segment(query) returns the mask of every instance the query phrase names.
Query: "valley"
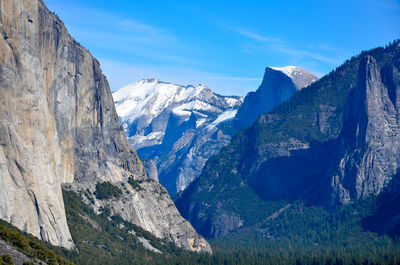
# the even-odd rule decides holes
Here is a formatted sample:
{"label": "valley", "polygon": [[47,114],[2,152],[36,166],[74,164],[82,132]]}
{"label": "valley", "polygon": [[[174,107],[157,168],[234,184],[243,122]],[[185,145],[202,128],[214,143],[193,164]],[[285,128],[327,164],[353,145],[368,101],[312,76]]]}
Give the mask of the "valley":
{"label": "valley", "polygon": [[[360,45],[342,62],[334,62],[332,53],[339,53],[341,49],[317,44],[292,47],[282,38],[267,37],[241,28],[213,25],[212,39],[204,41],[208,34],[182,35],[182,19],[205,3],[198,3],[194,6],[167,4],[161,8],[135,8],[149,3],[125,2],[126,10],[121,10],[119,1],[109,10],[98,11],[109,3],[96,3],[96,9],[84,8],[91,1],[83,1],[80,8],[71,0],[70,7],[63,6],[63,20],[47,6],[57,7],[58,0],[0,0],[0,265],[21,264],[167,264],[181,265],[254,264],[355,265],[400,264],[400,40],[388,34],[392,42],[364,50]],[[217,19],[200,10],[196,20],[184,20],[193,32],[210,27]],[[165,10],[170,8],[186,10],[178,16],[168,16],[162,27],[135,21],[154,12],[161,12],[149,20],[154,22],[165,16]],[[81,44],[68,32],[66,24],[76,36],[87,36]],[[126,85],[117,87],[111,84],[121,75]],[[330,66],[331,71],[325,75],[313,70],[326,69],[320,63]],[[226,4],[217,14],[231,15]],[[125,19],[121,13],[128,10],[135,19]],[[273,51],[277,56],[264,57],[264,50]],[[146,78],[149,72],[158,73],[161,78]],[[110,34],[94,45],[91,39],[96,40],[104,34]],[[264,69],[263,76],[256,76],[255,68]],[[247,62],[244,58],[252,58],[253,65]],[[90,33],[91,27],[102,29]],[[234,92],[242,85],[241,94]],[[268,18],[262,14],[260,22]],[[286,29],[281,22],[278,29]],[[253,7],[250,13],[260,11]]]}

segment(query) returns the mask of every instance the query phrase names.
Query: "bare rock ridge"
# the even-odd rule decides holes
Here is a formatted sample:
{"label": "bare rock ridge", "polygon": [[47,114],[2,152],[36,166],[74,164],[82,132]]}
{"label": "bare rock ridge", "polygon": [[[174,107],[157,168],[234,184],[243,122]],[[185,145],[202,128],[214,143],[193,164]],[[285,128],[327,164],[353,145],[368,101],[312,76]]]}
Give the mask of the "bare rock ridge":
{"label": "bare rock ridge", "polygon": [[[0,253],[3,255],[9,255],[11,258],[14,264],[19,265],[23,265],[26,261],[26,263],[30,262],[34,262],[33,260],[28,257],[24,254],[16,250],[13,246],[9,244],[5,241],[1,239],[0,240]],[[32,263],[35,264],[39,264],[37,263]]]}
{"label": "bare rock ridge", "polygon": [[317,77],[308,71],[299,67],[295,66],[287,66],[283,67],[268,67],[276,71],[279,71],[290,77],[293,82],[298,90],[299,90],[317,81],[319,77]]}
{"label": "bare rock ridge", "polygon": [[42,0],[26,0],[22,1],[2,0],[0,4],[0,217],[17,227],[55,245],[71,248],[75,247],[66,220],[61,185],[67,183],[72,190],[88,189],[93,192],[97,182],[108,181],[119,187],[129,187],[121,200],[104,200],[93,205],[95,209],[101,204],[106,205],[116,214],[140,226],[161,238],[166,238],[189,250],[210,252],[211,248],[207,242],[197,234],[191,225],[180,216],[169,196],[163,192],[163,187],[156,181],[143,183],[140,190],[131,189],[127,183],[129,177],[141,182],[147,179],[144,168],[136,153],[127,140],[117,116],[108,83],[101,71],[98,61],[84,48],[71,37],[60,19],[48,10]]}
{"label": "bare rock ridge", "polygon": [[[196,87],[191,85],[185,86],[163,82],[154,78],[141,80],[118,90],[113,93],[117,111],[130,142],[137,151],[140,157],[153,162],[157,166],[160,183],[166,187],[171,196],[183,190],[199,176],[207,159],[229,143],[233,131],[249,126],[260,116],[287,99],[300,89],[316,81],[318,78],[307,71],[296,66],[278,67],[268,67],[265,73],[264,80],[256,92],[250,92],[245,99],[235,96],[222,96],[212,92],[208,87],[201,85]],[[147,168],[149,174],[154,175],[154,169]],[[231,129],[233,123],[237,128]]]}
{"label": "bare rock ridge", "polygon": [[[152,161],[157,168],[159,181],[167,189],[171,196],[185,188],[192,181],[198,177],[207,159],[214,154],[229,142],[230,137],[219,130],[218,126],[232,119],[243,99],[237,96],[222,96],[212,92],[210,88],[204,85],[195,86],[191,85],[185,86],[163,82],[152,78],[142,80],[122,88],[113,93],[117,111],[130,142],[137,151],[141,158],[149,161],[147,165]],[[147,167],[149,175],[154,175],[154,168]]]}
{"label": "bare rock ridge", "polygon": [[287,66],[285,67],[268,67],[266,68],[263,80],[259,88],[255,92],[251,92],[247,94],[241,107],[239,108],[233,121],[235,127],[238,130],[242,128],[248,127],[254,123],[259,116],[266,113],[281,103],[289,99],[296,92],[318,80],[318,78],[304,69],[294,66]]}
{"label": "bare rock ridge", "polygon": [[[262,209],[264,202],[283,200],[293,201],[302,200],[309,205],[317,205],[333,211],[344,204],[348,204],[380,194],[389,188],[389,194],[393,201],[398,203],[399,194],[396,188],[398,182],[400,159],[399,147],[400,139],[400,42],[397,41],[383,48],[378,48],[364,52],[352,58],[323,78],[295,94],[287,101],[258,118],[252,126],[233,137],[229,145],[208,160],[200,177],[187,188],[175,201],[182,215],[189,219],[199,232],[206,237],[217,237],[228,233],[236,228],[248,225],[257,214],[250,210],[255,208]],[[398,211],[392,211],[390,216],[379,216],[380,220],[388,220],[388,227],[395,227]],[[234,223],[227,221],[233,219],[241,221]],[[239,199],[237,194],[247,194]]]}

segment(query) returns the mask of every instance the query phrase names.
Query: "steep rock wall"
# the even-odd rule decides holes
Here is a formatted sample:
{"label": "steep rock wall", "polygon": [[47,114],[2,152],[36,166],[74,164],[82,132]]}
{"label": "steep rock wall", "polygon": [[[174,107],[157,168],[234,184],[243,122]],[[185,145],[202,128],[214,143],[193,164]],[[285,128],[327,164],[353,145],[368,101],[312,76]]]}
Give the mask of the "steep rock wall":
{"label": "steep rock wall", "polygon": [[[0,2],[0,211],[0,217],[20,228],[52,244],[72,248],[74,245],[68,229],[60,184],[68,183],[77,188],[90,186],[99,181],[109,181],[116,184],[126,182],[129,177],[136,179],[146,179],[144,168],[137,155],[126,139],[118,119],[107,80],[102,74],[98,61],[84,48],[69,35],[61,20],[47,9],[42,0],[5,0]],[[145,196],[127,197],[125,201],[129,208],[121,208],[117,213],[134,222],[136,221],[124,214],[136,207],[135,201],[147,200],[142,211],[147,215],[157,212],[159,220],[146,219],[149,223],[137,222],[145,228],[152,227],[149,231],[160,237],[167,238],[186,248],[210,252],[211,248],[203,238],[199,237],[190,224],[184,230],[172,231],[166,228],[174,221],[186,222],[179,214],[175,214],[173,221],[164,211],[171,210],[163,208],[163,204],[152,198],[151,189],[163,188],[155,181]],[[172,204],[171,198],[164,196],[161,200],[167,204]],[[174,235],[178,233],[186,235],[185,240]],[[109,204],[120,204],[111,200]],[[201,248],[196,245],[201,240]],[[194,244],[187,244],[188,239]],[[161,222],[164,226],[156,226]]]}

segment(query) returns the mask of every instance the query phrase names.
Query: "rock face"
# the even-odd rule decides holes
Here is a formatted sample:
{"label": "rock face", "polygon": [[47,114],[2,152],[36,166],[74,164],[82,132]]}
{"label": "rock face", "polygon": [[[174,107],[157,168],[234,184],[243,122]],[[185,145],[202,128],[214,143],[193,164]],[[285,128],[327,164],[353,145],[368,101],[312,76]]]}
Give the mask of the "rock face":
{"label": "rock face", "polygon": [[1,239],[0,240],[0,255],[8,255],[11,257],[13,264],[20,265],[27,264],[25,263],[31,262],[34,264],[38,264],[40,263],[36,263],[31,259],[24,254],[16,250],[15,249],[12,245],[9,244],[5,241]]}
{"label": "rock face", "polygon": [[301,90],[302,88],[306,87],[315,82],[319,79],[317,77],[308,71],[299,67],[295,66],[286,66],[284,67],[270,67],[271,69],[282,72],[290,78],[296,86],[297,90]]}
{"label": "rock face", "polygon": [[166,239],[187,250],[198,252],[206,252],[211,253],[211,247],[203,237],[199,236],[188,221],[183,219],[171,199],[164,187],[157,182],[147,178],[139,178],[135,180],[135,187],[129,184],[127,179],[120,182],[113,182],[113,185],[117,187],[123,192],[120,196],[104,199],[98,199],[95,194],[96,188],[96,183],[90,182],[77,183],[64,185],[65,189],[74,191],[82,196],[85,202],[91,205],[98,214],[105,210],[110,211],[106,214],[110,216],[118,215],[127,221],[135,224],[150,232],[156,237]]}
{"label": "rock face", "polygon": [[262,83],[257,91],[248,93],[237,113],[234,120],[234,125],[237,130],[252,125],[260,115],[266,113],[281,103],[289,99],[294,93],[318,80],[318,78],[305,70],[295,66],[287,66],[282,68],[274,67],[267,67],[264,76]]}
{"label": "rock face", "polygon": [[219,129],[218,125],[233,118],[242,101],[241,97],[231,97],[216,95],[208,87],[201,85],[195,87],[191,85],[183,86],[162,82],[156,79],[145,79],[120,89],[113,93],[117,111],[127,135],[131,143],[142,159],[151,160],[157,165],[159,182],[164,185],[172,196],[178,191],[182,190],[199,175],[207,159],[218,151],[229,142],[230,137]]}
{"label": "rock face", "polygon": [[144,160],[142,161],[145,168],[145,170],[149,178],[158,182],[159,180],[158,176],[158,172],[156,163],[152,160]]}
{"label": "rock face", "polygon": [[[29,0],[23,1],[5,0],[0,2],[0,28],[2,35],[0,39],[0,217],[21,229],[53,244],[69,248],[74,246],[66,220],[61,188],[61,184],[68,183],[76,188],[91,186],[100,181],[109,181],[118,185],[126,182],[129,177],[139,180],[147,179],[144,168],[136,153],[127,141],[115,110],[111,93],[106,79],[102,74],[98,61],[84,48],[69,35],[61,20],[47,9],[42,0]],[[152,227],[151,232],[160,237],[169,238],[176,243],[189,249],[194,248],[200,251],[211,251],[208,243],[196,234],[190,224],[171,230],[166,229],[172,223],[185,223],[184,219],[176,212],[174,207],[164,208],[165,204],[174,205],[168,196],[159,197],[151,191],[162,188],[159,183],[153,182],[147,185],[149,189],[125,198],[124,202],[110,201],[109,205],[119,205],[124,204],[124,208],[115,212],[145,228]],[[143,218],[139,221],[126,213],[136,211],[141,215],[150,216],[154,213],[158,220]],[[140,211],[134,207],[141,203]],[[194,242],[191,246],[187,241]]]}
{"label": "rock face", "polygon": [[[220,222],[223,216],[233,216],[243,221],[241,226],[249,225],[263,209],[263,202],[283,200],[293,201],[298,199],[303,200],[309,205],[319,205],[332,210],[341,205],[381,193],[389,185],[393,185],[392,180],[399,172],[400,158],[399,149],[400,137],[399,130],[400,100],[400,43],[396,42],[384,49],[379,48],[366,52],[349,60],[335,71],[297,93],[289,100],[258,119],[253,126],[234,137],[229,145],[217,155],[209,159],[200,177],[184,191],[176,201],[177,206],[183,216],[189,219],[202,234],[209,237],[217,236],[213,231],[220,231],[230,226],[233,222]],[[393,213],[389,219],[396,222],[397,215]],[[258,213],[251,212],[250,208],[259,208]],[[391,197],[397,199],[392,187]]]}
{"label": "rock face", "polygon": [[343,139],[340,149],[345,151],[338,164],[338,173],[334,174],[331,183],[333,202],[349,203],[353,199],[364,198],[371,194],[377,194],[385,188],[394,176],[398,173],[400,162],[400,154],[398,146],[400,142],[400,120],[400,76],[398,63],[400,58],[399,52],[400,48],[395,49],[395,64],[383,65],[372,56],[368,55],[361,59],[358,76],[358,83],[355,89],[349,94],[344,115],[344,126],[340,138]]}

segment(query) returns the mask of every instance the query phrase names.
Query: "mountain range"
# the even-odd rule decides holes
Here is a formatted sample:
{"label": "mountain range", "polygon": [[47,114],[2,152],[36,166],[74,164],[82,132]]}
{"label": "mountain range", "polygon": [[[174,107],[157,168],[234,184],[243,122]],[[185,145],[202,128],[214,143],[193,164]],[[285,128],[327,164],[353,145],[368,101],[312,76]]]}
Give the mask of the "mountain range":
{"label": "mountain range", "polygon": [[[280,205],[282,211],[297,201],[302,201],[307,206],[321,206],[330,211],[376,196],[389,190],[393,193],[399,162],[398,144],[399,138],[400,44],[396,42],[386,47],[370,50],[348,60],[334,71],[293,95],[290,99],[265,114],[261,115],[251,127],[238,133],[226,147],[208,160],[200,177],[190,185],[175,201],[178,208],[183,216],[188,219],[201,234],[209,238],[224,236],[237,229],[251,226],[266,219],[279,209],[271,210],[271,206],[274,202]],[[380,217],[390,227],[398,226],[398,211],[390,212],[391,218]]]}
{"label": "mountain range", "polygon": [[[156,79],[145,79],[122,88],[113,93],[117,112],[131,144],[137,150],[139,155],[149,167],[153,164],[157,168],[158,178],[160,182],[169,192],[172,196],[178,191],[182,190],[201,173],[202,168],[208,157],[214,154],[223,146],[229,142],[230,137],[218,129],[218,125],[233,118],[243,99],[239,97],[222,96],[214,93],[206,86],[200,85],[196,87],[191,85],[183,86],[162,82]],[[150,170],[148,175],[154,175]]]}
{"label": "mountain range", "polygon": [[400,40],[359,54],[320,79],[303,69],[293,66],[266,68],[262,83],[256,91],[248,93],[246,97],[218,95],[205,85],[177,85],[153,79],[144,79],[111,93],[109,85],[96,58],[70,35],[60,18],[49,10],[42,0],[1,0],[0,8],[0,264],[154,264],[173,265],[196,264],[346,264],[400,264],[400,145]]}
{"label": "mountain range", "polygon": [[212,92],[208,87],[201,85],[195,87],[191,85],[183,86],[162,82],[156,79],[145,79],[119,89],[113,93],[116,109],[127,136],[133,146],[137,151],[141,159],[144,159],[148,175],[156,175],[162,185],[167,188],[171,196],[183,190],[194,180],[199,176],[207,159],[218,152],[221,148],[228,144],[233,134],[240,129],[251,125],[258,116],[266,112],[287,99],[297,91],[306,86],[316,81],[318,78],[305,70],[294,66],[279,68],[267,67],[263,81],[259,88],[256,92],[250,92],[244,99],[238,96],[222,96]]}

